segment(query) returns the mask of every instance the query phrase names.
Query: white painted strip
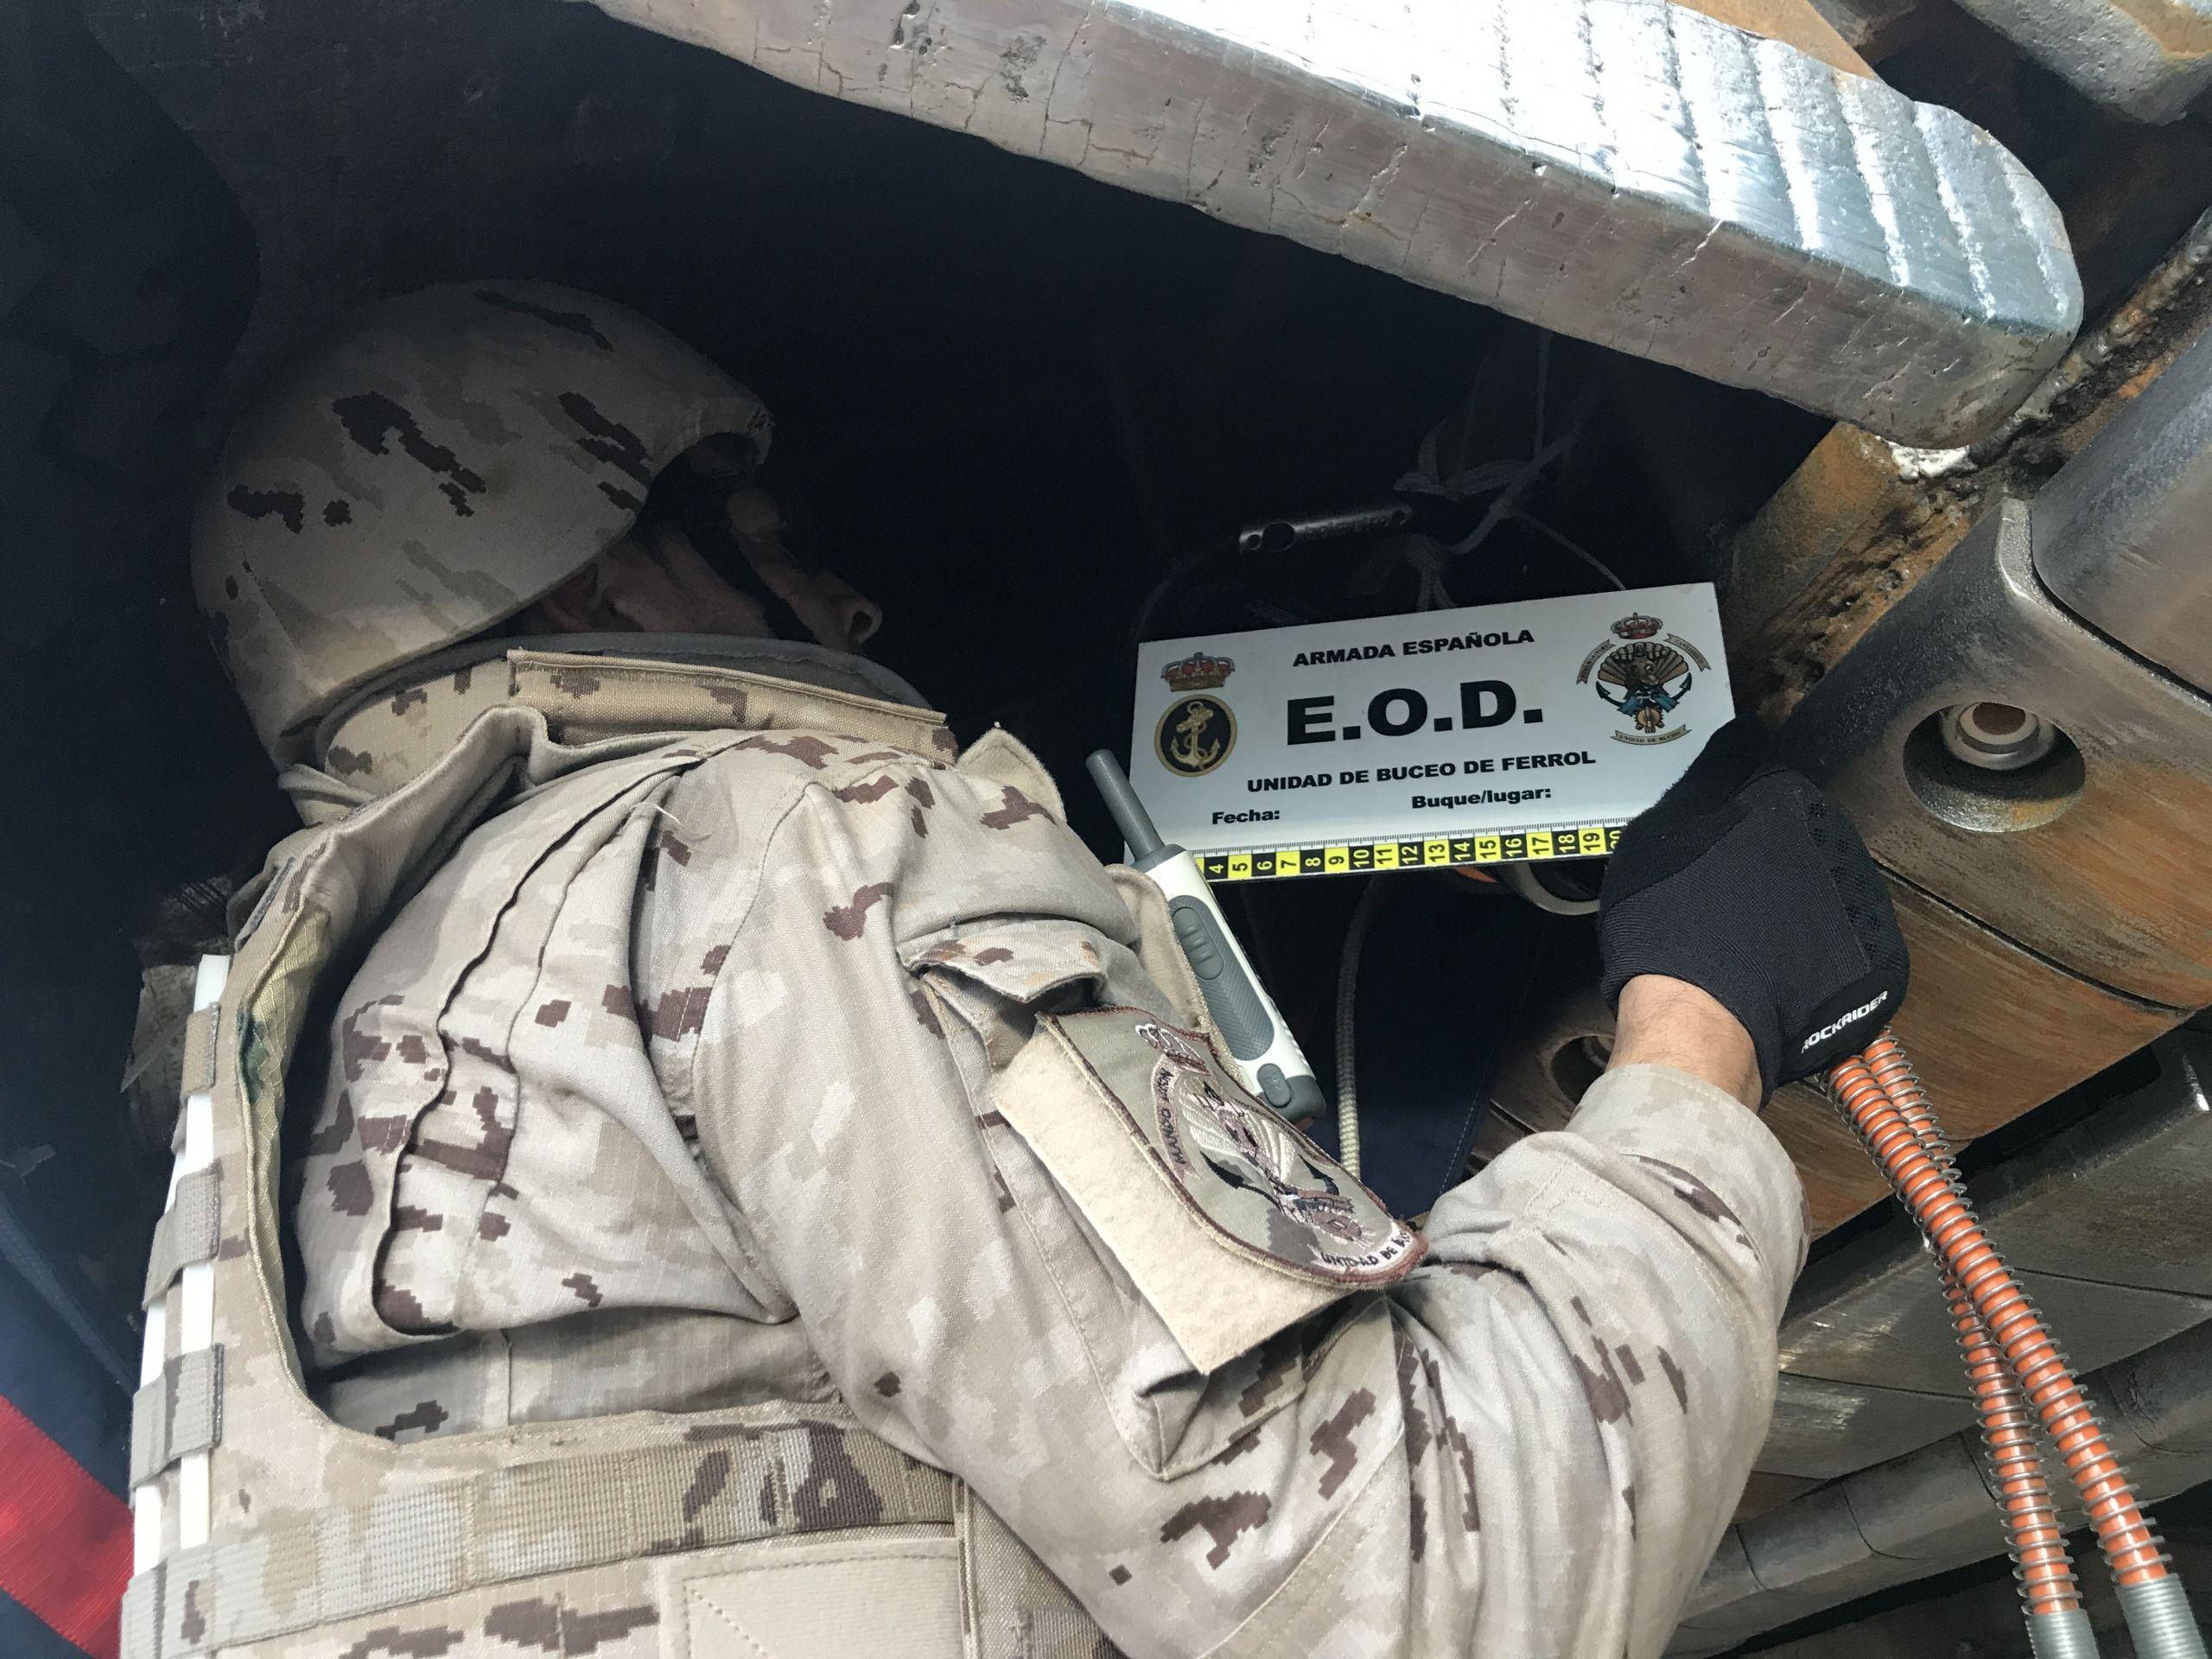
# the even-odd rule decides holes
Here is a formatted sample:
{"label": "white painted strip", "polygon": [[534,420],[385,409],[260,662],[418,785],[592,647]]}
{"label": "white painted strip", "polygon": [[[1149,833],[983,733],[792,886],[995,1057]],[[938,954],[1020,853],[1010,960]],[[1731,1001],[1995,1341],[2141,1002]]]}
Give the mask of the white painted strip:
{"label": "white painted strip", "polygon": [[[213,1521],[208,1453],[202,1452],[185,1455],[178,1465],[178,1547],[186,1550],[207,1543]],[[213,1341],[213,1262],[207,1262],[188,1265],[180,1276],[180,1353],[207,1349]],[[194,1093],[185,1103],[185,1141],[175,1173],[181,1174],[207,1168],[214,1162],[213,1102],[211,1093]],[[195,1014],[219,1002],[226,982],[229,957],[210,955],[200,959],[194,988],[194,1010]]]}
{"label": "white painted strip", "polygon": [[212,1516],[209,1454],[204,1452],[188,1454],[180,1461],[178,1471],[178,1545],[181,1549],[191,1549],[207,1543],[210,1533]]}
{"label": "white painted strip", "polygon": [[141,1387],[150,1382],[160,1374],[166,1359],[167,1325],[167,1301],[166,1298],[156,1301],[148,1311],[143,1333],[140,1380]]}
{"label": "white painted strip", "polygon": [[[159,1559],[162,1516],[162,1492],[158,1482],[150,1482],[133,1489],[131,1497],[133,1524],[133,1573],[144,1572]],[[150,1382],[162,1372],[167,1334],[166,1299],[157,1301],[147,1311],[142,1348],[141,1384]]]}
{"label": "white painted strip", "polygon": [[193,1006],[194,1013],[210,1007],[219,1001],[226,984],[231,959],[228,956],[209,955],[201,957],[197,966]]}
{"label": "white painted strip", "polygon": [[134,1574],[149,1570],[159,1560],[162,1510],[162,1493],[158,1483],[149,1483],[133,1490],[131,1503],[133,1524],[133,1550],[132,1570]]}

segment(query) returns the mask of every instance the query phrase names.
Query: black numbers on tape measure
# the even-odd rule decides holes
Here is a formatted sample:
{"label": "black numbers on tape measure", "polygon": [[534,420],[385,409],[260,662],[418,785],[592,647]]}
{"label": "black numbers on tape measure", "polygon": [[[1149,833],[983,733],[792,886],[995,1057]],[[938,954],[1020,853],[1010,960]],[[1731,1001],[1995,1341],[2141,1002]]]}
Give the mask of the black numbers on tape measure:
{"label": "black numbers on tape measure", "polygon": [[1618,826],[1570,824],[1508,834],[1483,833],[1412,840],[1289,848],[1198,855],[1200,872],[1209,882],[1238,883],[1255,880],[1404,870],[1602,855],[1617,847],[1621,830]]}

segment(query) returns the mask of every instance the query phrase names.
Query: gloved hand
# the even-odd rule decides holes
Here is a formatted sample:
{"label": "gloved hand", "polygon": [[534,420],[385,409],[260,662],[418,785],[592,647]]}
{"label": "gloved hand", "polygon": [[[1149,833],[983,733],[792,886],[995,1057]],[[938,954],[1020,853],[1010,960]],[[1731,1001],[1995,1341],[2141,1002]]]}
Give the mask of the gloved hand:
{"label": "gloved hand", "polygon": [[1775,760],[1767,734],[1754,722],[1738,719],[1715,735],[1682,779],[1624,831],[1603,880],[1600,920],[1603,995],[1615,1007],[1625,983],[1641,975],[1661,975],[1694,984],[1728,1008],[1751,1036],[1766,1093],[1863,1049],[1893,1017],[1908,986],[1908,957],[1884,880],[1850,823],[1811,781]]}

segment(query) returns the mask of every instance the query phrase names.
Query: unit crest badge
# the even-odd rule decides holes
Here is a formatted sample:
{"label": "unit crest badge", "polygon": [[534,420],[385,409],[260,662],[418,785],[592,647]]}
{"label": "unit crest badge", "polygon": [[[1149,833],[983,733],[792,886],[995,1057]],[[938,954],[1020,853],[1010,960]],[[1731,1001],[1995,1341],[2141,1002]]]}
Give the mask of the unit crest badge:
{"label": "unit crest badge", "polygon": [[[1386,1266],[1409,1248],[1412,1237],[1361,1188],[1350,1190],[1311,1156],[1299,1137],[1271,1111],[1237,1091],[1223,1088],[1205,1051],[1190,1035],[1148,1020],[1137,1026],[1135,1034],[1159,1054],[1151,1078],[1152,1104],[1167,1157],[1182,1171],[1201,1162],[1224,1187],[1270,1206],[1307,1236],[1297,1254],[1334,1265]],[[1278,1248],[1288,1247],[1294,1238],[1270,1226],[1269,1236]]]}
{"label": "unit crest badge", "polygon": [[1162,669],[1162,677],[1178,696],[1160,718],[1155,732],[1155,750],[1162,763],[1177,776],[1194,778],[1205,775],[1221,765],[1233,750],[1236,736],[1236,723],[1229,705],[1217,693],[1236,670],[1233,660],[1199,651]]}
{"label": "unit crest badge", "polygon": [[1710,664],[1694,645],[1679,636],[1662,633],[1662,620],[1639,613],[1621,619],[1611,626],[1615,638],[1595,647],[1583,661],[1576,683],[1592,683],[1598,696],[1630,722],[1630,729],[1610,734],[1615,741],[1637,746],[1671,742],[1690,733],[1689,725],[1668,723],[1693,689],[1698,671],[1710,672]]}

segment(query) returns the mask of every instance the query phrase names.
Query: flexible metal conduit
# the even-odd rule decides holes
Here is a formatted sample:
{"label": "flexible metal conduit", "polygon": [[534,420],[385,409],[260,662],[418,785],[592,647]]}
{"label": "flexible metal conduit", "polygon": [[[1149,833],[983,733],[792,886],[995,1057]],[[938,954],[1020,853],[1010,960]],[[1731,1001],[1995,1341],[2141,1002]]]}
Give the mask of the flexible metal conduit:
{"label": "flexible metal conduit", "polygon": [[[2082,1606],[2078,1585],[2037,1450],[2035,1423],[2011,1366],[1967,1291],[1947,1263],[1940,1267],[1943,1294],[1960,1342],[1991,1469],[1991,1477],[2007,1529],[2009,1550],[2021,1589],[2037,1659],[2096,1659],[2096,1642]],[[1874,1081],[1884,1087],[1917,1141],[1962,1203],[1967,1198],[1948,1145],[1915,1072],[1894,1039],[1885,1034],[1864,1056]]]}
{"label": "flexible metal conduit", "polygon": [[[2078,1587],[2037,1448],[2034,1423],[2016,1378],[1982,1316],[1947,1266],[1942,1271],[1943,1292],[1962,1351],[2001,1505],[2005,1513],[2024,1599],[2031,1614],[2057,1613],[2080,1608]],[[1951,1151],[1917,1077],[1897,1040],[1885,1034],[1866,1054],[1869,1069],[1961,1202],[1967,1198]]]}
{"label": "flexible metal conduit", "polygon": [[[1966,1351],[1986,1438],[1997,1470],[2011,1548],[2026,1601],[2031,1644],[2037,1656],[2088,1656],[2095,1650],[2044,1483],[2020,1439],[2026,1426],[2015,1402],[2024,1395],[2075,1484],[2113,1574],[2139,1659],[2205,1659],[2204,1645],[2183,1593],[2078,1380],[1968,1204],[1938,1122],[1899,1044],[1886,1032],[1866,1052],[1834,1066],[1827,1079],[1839,1105],[1936,1252]],[[2007,1382],[1990,1363],[1993,1347],[2012,1373]]]}

